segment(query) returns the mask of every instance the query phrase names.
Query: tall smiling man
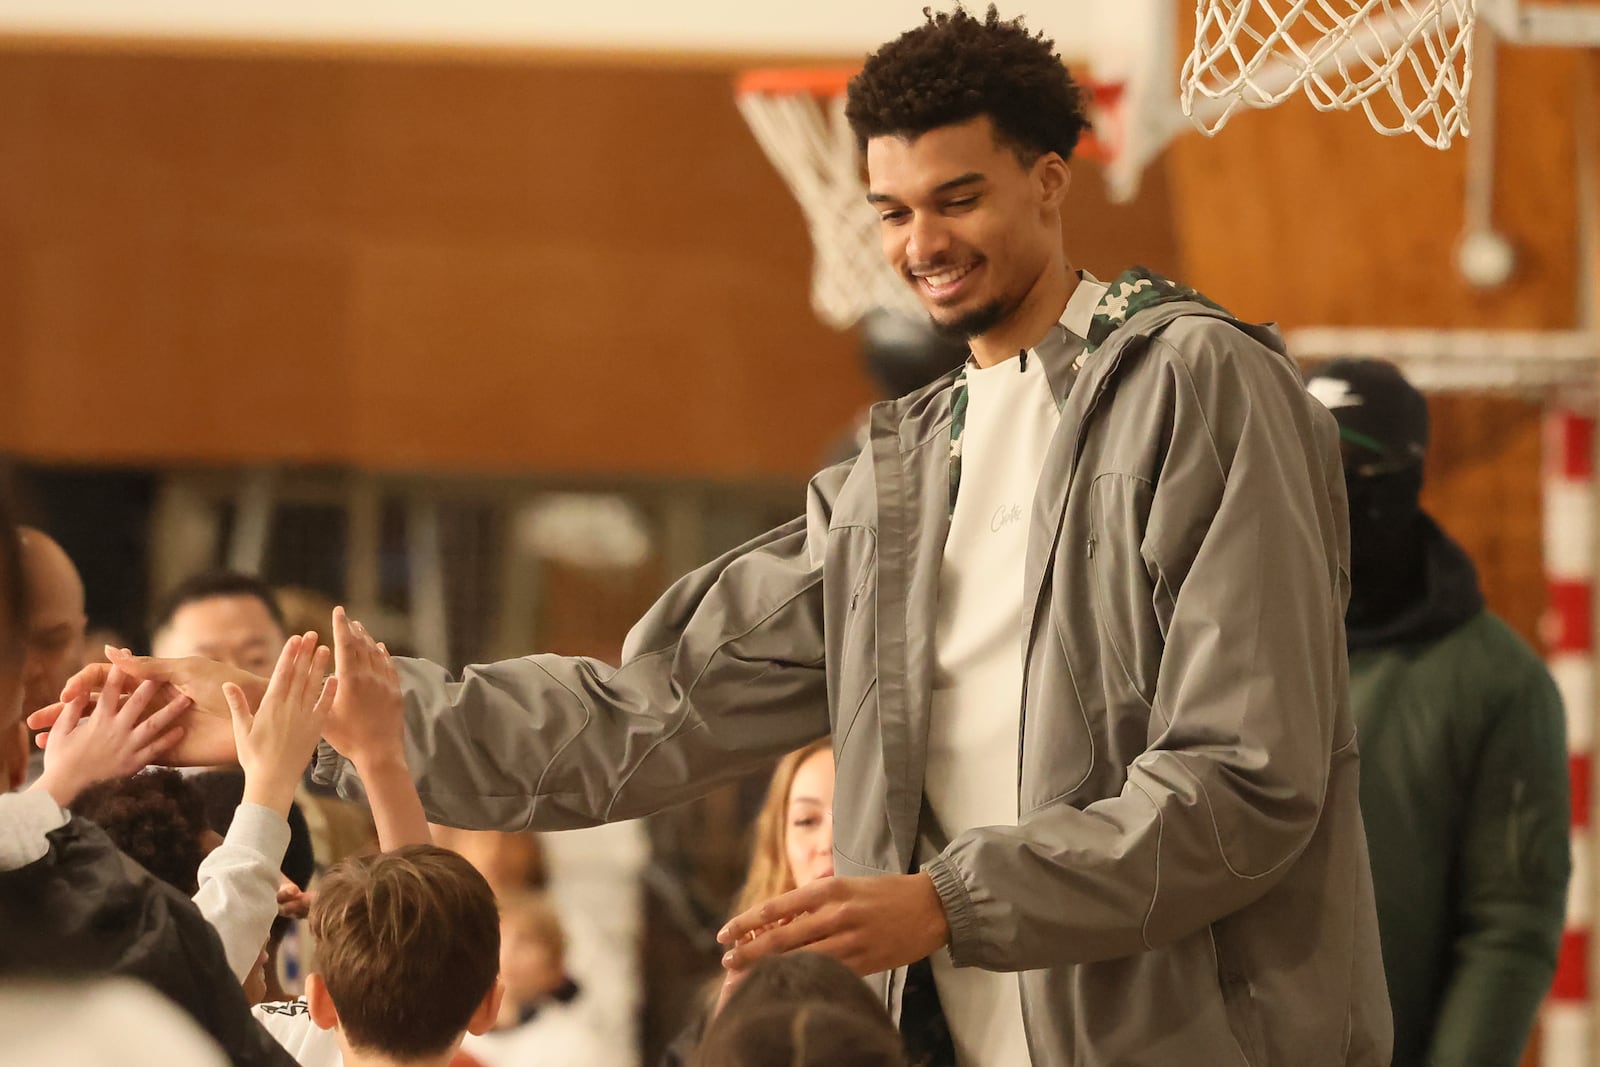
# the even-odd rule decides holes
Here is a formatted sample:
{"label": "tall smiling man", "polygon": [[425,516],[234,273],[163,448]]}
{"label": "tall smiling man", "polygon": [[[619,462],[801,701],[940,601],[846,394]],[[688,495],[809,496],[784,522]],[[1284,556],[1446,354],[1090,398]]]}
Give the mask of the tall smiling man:
{"label": "tall smiling man", "polygon": [[[425,661],[403,661],[412,763],[432,816],[469,825],[550,830],[647,814],[831,732],[837,771],[834,816],[836,873],[735,919],[724,932],[730,968],[803,946],[835,955],[873,980],[919,1050],[964,1065],[1387,1064],[1391,1032],[1357,792],[1357,751],[1347,698],[1342,619],[1348,588],[1344,490],[1335,428],[1269,330],[1241,323],[1191,290],[1135,268],[1105,284],[1072,268],[1063,250],[1061,210],[1083,121],[1081,95],[1047,40],[990,13],[941,13],[874,53],[849,89],[848,116],[863,146],[885,254],[939,325],[969,341],[966,367],[905,399],[877,405],[863,455],[814,478],[805,514],[681,578],[630,633],[620,665],[541,655],[467,669],[459,679]],[[213,711],[224,670],[205,661],[128,661],[125,670],[176,683]],[[230,738],[197,722],[186,745],[225,759]],[[355,789],[350,765],[329,751],[320,770]]]}

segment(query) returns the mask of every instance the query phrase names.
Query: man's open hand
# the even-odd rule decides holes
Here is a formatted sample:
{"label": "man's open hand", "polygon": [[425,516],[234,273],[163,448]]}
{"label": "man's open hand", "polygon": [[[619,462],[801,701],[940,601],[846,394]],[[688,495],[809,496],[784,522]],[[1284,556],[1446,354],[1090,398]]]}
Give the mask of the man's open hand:
{"label": "man's open hand", "polygon": [[159,686],[151,682],[138,683],[112,668],[91,714],[87,697],[81,696],[66,704],[55,728],[56,742],[47,753],[46,768],[35,787],[48,791],[61,807],[68,807],[84,789],[98,782],[128,776],[142,769],[180,739],[184,730],[177,724],[188,710],[188,699],[178,694],[169,702],[158,701]]}
{"label": "man's open hand", "polygon": [[113,670],[136,680],[158,683],[151,705],[157,707],[167,706],[181,695],[193,702],[176,723],[185,730],[179,742],[162,753],[161,761],[178,766],[225,766],[236,762],[231,716],[221,688],[224,682],[236,683],[252,702],[258,702],[266,692],[266,679],[204,658],[161,659],[133,656],[127,650],[107,647],[106,652],[113,662],[88,665],[71,678],[62,692],[62,701],[34,712],[28,719],[29,726],[39,732],[38,745],[45,748],[66,704],[77,699],[94,699],[104,690]]}
{"label": "man's open hand", "polygon": [[943,908],[929,876],[916,875],[819,879],[736,916],[718,933],[718,941],[730,947],[722,962],[727,969],[741,972],[762,958],[800,949],[815,951],[836,957],[861,976],[877,973],[918,961],[948,943],[949,931]]}

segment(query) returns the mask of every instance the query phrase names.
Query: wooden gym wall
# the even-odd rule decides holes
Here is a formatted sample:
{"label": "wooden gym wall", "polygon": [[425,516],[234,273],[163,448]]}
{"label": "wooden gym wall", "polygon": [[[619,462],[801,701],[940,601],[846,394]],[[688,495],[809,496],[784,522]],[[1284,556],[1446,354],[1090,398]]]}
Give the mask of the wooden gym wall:
{"label": "wooden gym wall", "polygon": [[[800,212],[732,107],[733,60],[666,61],[579,54],[512,55],[177,51],[16,41],[0,49],[0,287],[0,451],[74,462],[336,462],[380,468],[680,476],[712,479],[801,478],[868,395],[850,337],[820,327],[805,301],[812,253]],[[1497,219],[1516,241],[1521,268],[1506,288],[1479,294],[1457,279],[1449,256],[1460,227],[1464,156],[1374,134],[1360,116],[1315,115],[1304,102],[1236,119],[1214,142],[1186,134],[1152,172],[1136,205],[1110,209],[1092,165],[1079,164],[1066,231],[1076,261],[1103,274],[1135,261],[1184,276],[1245,316],[1305,324],[1564,327],[1576,321],[1575,87],[1583,80],[1581,57],[1557,50],[1503,51]],[[1536,408],[1505,399],[1438,399],[1428,502],[1481,563],[1491,603],[1531,638],[1541,605]],[[115,397],[119,418],[95,415],[97,396]]]}
{"label": "wooden gym wall", "polygon": [[[157,50],[12,41],[0,54],[0,345],[9,355],[0,402],[0,448],[36,458],[90,462],[328,462],[407,470],[472,470],[735,479],[804,478],[870,395],[852,337],[818,325],[807,302],[812,247],[799,210],[735,111],[731,80],[742,63],[565,55]],[[1137,209],[1107,210],[1098,177],[1086,166],[1072,210],[1084,262],[1107,271],[1129,255],[1174,270],[1173,240],[1159,175]],[[97,417],[91,398],[114,396],[123,418]]]}
{"label": "wooden gym wall", "polygon": [[[1500,48],[1494,220],[1515,244],[1519,268],[1506,286],[1481,292],[1464,283],[1453,267],[1453,251],[1463,224],[1466,143],[1441,154],[1412,138],[1381,138],[1358,114],[1318,115],[1305,100],[1293,100],[1277,111],[1238,116],[1213,140],[1186,135],[1167,153],[1179,254],[1191,281],[1245,317],[1276,320],[1288,327],[1312,325],[1532,329],[1566,329],[1578,326],[1580,249],[1576,175],[1580,110],[1596,108],[1591,57],[1580,50]],[[1535,643],[1544,597],[1540,527],[1539,408],[1534,402],[1500,397],[1446,395],[1433,397],[1434,437],[1424,501],[1478,562],[1489,604]]]}

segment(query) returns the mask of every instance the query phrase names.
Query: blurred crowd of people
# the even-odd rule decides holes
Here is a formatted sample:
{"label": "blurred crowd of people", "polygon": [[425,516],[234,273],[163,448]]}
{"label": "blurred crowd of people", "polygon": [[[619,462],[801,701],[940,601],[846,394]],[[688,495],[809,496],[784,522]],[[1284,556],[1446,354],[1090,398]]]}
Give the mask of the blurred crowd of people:
{"label": "blurred crowd of people", "polygon": [[[0,512],[0,585],[9,612],[0,624],[0,689],[8,808],[0,835],[1,974],[11,980],[0,1013],[28,1012],[30,1037],[0,1053],[1,1063],[139,1062],[124,1049],[162,1047],[162,1063],[445,1063],[489,1067],[636,1063],[635,1019],[608,1017],[568,964],[569,922],[551,898],[547,853],[535,834],[461,830],[427,823],[405,767],[399,688],[386,647],[341,612],[330,612],[331,651],[287,617],[273,588],[254,576],[223,571],[199,572],[165,597],[150,618],[151,653],[163,657],[204,656],[272,679],[259,701],[237,693],[234,726],[240,769],[159,767],[186,703],[109,666],[128,649],[88,647],[83,584],[69,555],[43,530],[16,527]],[[670,1063],[901,1063],[898,1036],[884,1009],[848,969],[828,957],[802,952],[758,966],[743,983],[717,982],[665,1060]],[[822,741],[781,760],[756,823],[752,867],[734,912],[832,872],[832,751]],[[331,732],[366,756],[367,804],[352,803],[314,785],[307,774],[316,744]],[[57,703],[81,667],[109,665],[104,686],[71,702],[45,749],[25,726],[26,715]],[[59,1008],[70,996],[76,1025],[65,1026]]]}

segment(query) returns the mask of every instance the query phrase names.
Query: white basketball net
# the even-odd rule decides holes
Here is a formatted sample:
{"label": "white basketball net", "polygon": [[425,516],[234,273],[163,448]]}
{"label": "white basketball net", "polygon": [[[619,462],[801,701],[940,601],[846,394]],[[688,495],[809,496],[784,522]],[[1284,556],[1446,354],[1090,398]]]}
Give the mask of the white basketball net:
{"label": "white basketball net", "polygon": [[809,93],[740,93],[738,106],[764,151],[790,187],[803,210],[815,247],[811,301],[819,318],[835,329],[847,329],[869,310],[880,307],[920,315],[920,308],[909,286],[887,265],[881,250],[876,216],[866,205],[857,146],[844,114],[845,98],[819,98]]}
{"label": "white basketball net", "polygon": [[1456,134],[1468,134],[1466,95],[1470,82],[1470,47],[1474,22],[1474,0],[1196,0],[1196,40],[1181,74],[1183,111],[1204,133],[1215,134],[1239,108],[1270,108],[1303,91],[1321,111],[1363,109],[1374,128],[1387,135],[1415,134],[1431,147],[1447,148]]}

